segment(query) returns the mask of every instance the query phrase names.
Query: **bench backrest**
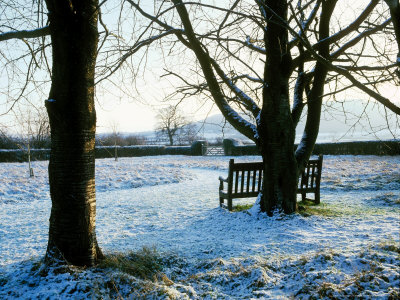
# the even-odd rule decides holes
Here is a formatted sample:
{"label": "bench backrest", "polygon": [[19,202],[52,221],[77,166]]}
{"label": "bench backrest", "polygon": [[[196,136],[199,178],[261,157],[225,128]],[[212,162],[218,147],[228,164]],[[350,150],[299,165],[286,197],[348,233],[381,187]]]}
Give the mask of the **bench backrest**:
{"label": "bench backrest", "polygon": [[318,159],[310,159],[305,169],[302,174],[300,182],[299,190],[315,189],[319,188],[321,176],[323,157],[322,155],[319,155]]}
{"label": "bench backrest", "polygon": [[[263,172],[263,162],[239,163],[235,163],[234,159],[230,159],[229,165],[228,184],[228,193],[232,192],[231,197],[236,198],[250,196],[257,196],[261,189]],[[310,159],[304,171],[301,176],[298,192],[305,190],[311,191],[312,190],[319,189],[323,157],[321,154],[317,159]]]}
{"label": "bench backrest", "polygon": [[263,166],[262,162],[242,163],[234,163],[234,159],[231,159],[229,163],[228,187],[228,191],[232,191],[232,196],[235,197],[257,196],[261,188],[262,182]]}

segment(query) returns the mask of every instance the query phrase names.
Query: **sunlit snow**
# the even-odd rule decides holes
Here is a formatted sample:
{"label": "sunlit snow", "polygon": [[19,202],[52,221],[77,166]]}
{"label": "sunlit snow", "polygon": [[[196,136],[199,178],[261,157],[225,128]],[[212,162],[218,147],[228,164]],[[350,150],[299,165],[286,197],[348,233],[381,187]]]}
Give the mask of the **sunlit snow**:
{"label": "sunlit snow", "polygon": [[[215,298],[239,299],[248,298],[307,298],[311,296],[319,298],[360,296],[368,298],[398,296],[400,279],[399,261],[400,157],[354,156],[324,156],[320,209],[331,213],[326,215],[276,215],[271,218],[254,210],[233,213],[219,207],[217,177],[227,175],[229,157],[158,156],[136,158],[104,159],[96,160],[97,212],[97,239],[105,253],[138,250],[145,246],[155,247],[168,262],[163,272],[173,281],[167,284],[162,281],[153,282],[150,290],[142,290],[144,283],[137,280],[128,284],[115,274],[91,270],[81,271],[75,274],[52,272],[39,276],[34,267],[45,254],[51,203],[49,194],[47,170],[48,162],[32,162],[35,177],[30,178],[27,163],[1,163],[0,180],[0,299],[28,298],[117,298],[119,292],[123,298],[133,297],[132,289],[137,288],[149,299],[160,298],[192,299]],[[111,276],[118,287],[118,293],[100,283]],[[258,161],[259,156],[235,157],[235,161]],[[257,199],[248,199],[233,203],[253,202]]]}

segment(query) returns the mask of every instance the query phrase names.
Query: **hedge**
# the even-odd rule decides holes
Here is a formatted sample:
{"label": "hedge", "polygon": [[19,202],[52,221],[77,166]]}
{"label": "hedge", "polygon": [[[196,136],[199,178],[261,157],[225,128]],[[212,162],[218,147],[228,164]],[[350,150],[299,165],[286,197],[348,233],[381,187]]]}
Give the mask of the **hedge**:
{"label": "hedge", "polygon": [[[321,154],[328,155],[400,155],[400,140],[392,140],[388,141],[374,141],[352,142],[330,143],[321,143],[315,145],[313,153],[315,155]],[[204,146],[208,146],[206,141],[196,141],[190,146],[132,146],[118,147],[117,150],[118,157],[133,157],[144,156],[167,155],[202,155],[204,150]],[[244,145],[239,141],[232,139],[225,139],[223,142],[225,155],[235,156],[250,155],[259,155],[260,153],[255,144],[251,145]],[[28,156],[26,150],[0,150],[0,162],[24,162],[28,161]],[[96,158],[113,158],[115,149],[112,145],[105,147],[96,147],[95,152]],[[50,156],[50,150],[46,149],[31,149],[31,161],[48,160]]]}
{"label": "hedge", "polygon": [[[323,154],[324,155],[400,155],[400,140],[392,140],[388,141],[371,141],[351,142],[329,143],[320,143],[315,145],[313,153],[315,155]],[[244,155],[261,155],[255,144],[251,145],[244,145],[240,142],[232,139],[224,140],[224,147],[225,155],[241,156]],[[297,148],[298,144],[294,146]]]}

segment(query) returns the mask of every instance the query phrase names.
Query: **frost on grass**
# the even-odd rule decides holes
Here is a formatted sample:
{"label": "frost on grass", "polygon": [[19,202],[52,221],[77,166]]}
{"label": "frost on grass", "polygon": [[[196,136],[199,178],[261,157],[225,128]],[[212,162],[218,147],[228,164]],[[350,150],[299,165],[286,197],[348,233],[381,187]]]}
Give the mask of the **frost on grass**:
{"label": "frost on grass", "polygon": [[5,299],[21,298],[29,294],[29,299],[36,299],[57,297],[81,299],[106,298],[187,299],[220,298],[239,299],[257,297],[263,297],[267,299],[274,299],[278,297],[302,299],[327,299],[368,298],[395,299],[399,297],[400,275],[398,256],[400,247],[389,240],[376,246],[364,248],[358,253],[345,253],[331,249],[323,249],[306,255],[287,257],[271,257],[254,256],[229,259],[221,258],[196,262],[166,253],[159,253],[154,250],[127,254],[115,254],[104,263],[93,269],[74,268],[70,266],[46,267],[38,260],[25,261],[14,265],[7,272],[0,275],[0,298]]}
{"label": "frost on grass", "polygon": [[398,252],[385,250],[379,247],[365,249],[359,254],[341,253],[328,249],[295,258],[278,258],[273,259],[262,257],[255,257],[232,260],[228,261],[218,260],[207,270],[203,270],[191,278],[190,285],[196,288],[198,295],[216,295],[224,297],[234,296],[238,298],[260,297],[273,298],[280,296],[301,298],[341,298],[369,296],[382,298],[399,295],[400,272],[396,263]]}
{"label": "frost on grass", "polygon": [[[335,298],[344,299],[357,297],[386,299],[399,297],[399,227],[400,171],[392,166],[400,166],[400,157],[350,156],[325,156],[322,173],[321,206],[315,206],[318,212],[307,217],[297,214],[287,216],[277,214],[272,218],[260,213],[256,204],[250,211],[232,212],[219,208],[218,193],[218,177],[227,175],[229,157],[160,156],[156,157],[122,158],[116,163],[112,158],[96,160],[97,206],[96,230],[99,243],[104,252],[110,254],[109,264],[90,269],[81,269],[68,266],[45,268],[41,261],[46,249],[50,203],[46,162],[32,162],[36,177],[29,178],[27,164],[1,164],[0,183],[0,299],[29,298],[33,299],[58,298],[90,299],[97,298],[199,299],[208,298],[240,299],[245,298]],[[132,272],[132,261],[137,261],[142,247],[155,245],[157,255],[145,254],[151,260],[141,259],[152,271],[142,267]],[[256,199],[234,201],[233,205],[252,205]],[[260,156],[234,158],[240,161],[260,161]]]}
{"label": "frost on grass", "polygon": [[400,168],[394,168],[394,166],[399,164],[392,165],[392,160],[397,160],[395,157],[391,158],[386,157],[364,156],[333,156],[328,163],[324,162],[323,171],[323,180],[321,180],[322,187],[333,191],[375,191],[382,190],[391,191],[400,189]]}

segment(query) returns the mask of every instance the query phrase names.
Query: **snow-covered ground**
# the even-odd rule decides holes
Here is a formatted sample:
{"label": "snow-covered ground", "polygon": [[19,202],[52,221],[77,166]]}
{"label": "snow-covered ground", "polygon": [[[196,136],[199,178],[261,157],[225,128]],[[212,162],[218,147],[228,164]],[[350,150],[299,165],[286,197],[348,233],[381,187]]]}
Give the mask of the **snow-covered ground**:
{"label": "snow-covered ground", "polygon": [[[400,272],[399,258],[400,202],[400,157],[354,156],[325,156],[322,175],[321,204],[311,216],[297,214],[271,217],[247,211],[232,213],[220,208],[218,202],[218,176],[226,176],[229,157],[156,156],[136,158],[104,159],[96,161],[97,209],[97,238],[105,254],[138,251],[144,247],[155,248],[163,269],[152,279],[141,279],[116,270],[95,268],[87,270],[71,268],[63,271],[56,268],[44,271],[41,261],[46,249],[50,203],[46,162],[33,162],[35,177],[30,179],[26,163],[0,163],[0,299],[30,298],[37,299],[72,299],[120,298],[179,299],[310,298],[358,298],[399,298]],[[260,157],[235,157],[236,161],[257,161]]]}

